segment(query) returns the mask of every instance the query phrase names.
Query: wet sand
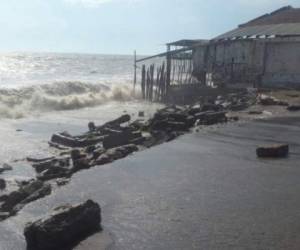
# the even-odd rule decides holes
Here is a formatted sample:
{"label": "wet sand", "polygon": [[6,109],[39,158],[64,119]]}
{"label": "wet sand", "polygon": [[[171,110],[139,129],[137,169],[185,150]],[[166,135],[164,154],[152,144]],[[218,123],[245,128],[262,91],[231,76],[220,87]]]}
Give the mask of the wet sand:
{"label": "wet sand", "polygon": [[[125,159],[103,166],[80,172],[73,176],[70,184],[57,190],[50,196],[28,205],[18,215],[0,223],[0,249],[25,250],[26,246],[22,235],[24,226],[27,221],[34,220],[43,215],[52,208],[68,202],[75,203],[91,198],[98,202],[102,207],[104,232],[93,236],[76,249],[131,249],[265,249],[299,249],[300,219],[300,184],[299,180],[300,172],[299,161],[300,117],[278,118],[206,128],[197,133],[185,135],[176,140],[133,155]],[[277,142],[289,142],[291,147],[290,158],[277,160],[261,160],[256,158],[255,151],[257,145]],[[102,246],[95,248],[101,240]]]}

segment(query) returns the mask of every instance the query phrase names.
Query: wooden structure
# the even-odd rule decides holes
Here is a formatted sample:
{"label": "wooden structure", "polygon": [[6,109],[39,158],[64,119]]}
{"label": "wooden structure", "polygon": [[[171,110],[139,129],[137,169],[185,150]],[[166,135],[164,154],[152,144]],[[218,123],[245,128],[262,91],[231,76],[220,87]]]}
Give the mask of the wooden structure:
{"label": "wooden structure", "polygon": [[[167,52],[145,58],[137,59],[135,53],[134,66],[134,85],[137,81],[137,68],[140,68],[140,73],[141,91],[143,99],[150,101],[155,101],[162,102],[170,100],[170,90],[173,86],[195,84],[200,83],[197,79],[193,77],[193,65],[192,60],[193,46],[204,42],[204,40],[181,40],[176,42],[167,44]],[[139,67],[137,65],[139,64],[143,64]]]}
{"label": "wooden structure", "polygon": [[[201,95],[203,86],[217,88],[241,88],[250,87],[295,88],[300,89],[300,62],[299,58],[300,48],[300,9],[287,6],[273,12],[254,19],[244,24],[240,25],[235,29],[220,35],[210,40],[182,40],[167,44],[167,52],[149,57],[135,60],[135,65],[142,63],[141,80],[142,94],[145,99],[152,101],[170,101],[174,96],[174,91],[185,93],[183,98],[187,99],[192,95]],[[194,94],[195,89],[200,90]],[[158,62],[157,58],[163,59]]]}

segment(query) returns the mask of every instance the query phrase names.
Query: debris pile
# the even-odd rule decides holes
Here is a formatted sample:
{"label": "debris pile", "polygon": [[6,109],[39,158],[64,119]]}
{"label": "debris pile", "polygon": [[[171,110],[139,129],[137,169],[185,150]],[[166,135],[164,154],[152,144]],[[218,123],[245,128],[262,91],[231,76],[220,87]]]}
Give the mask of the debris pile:
{"label": "debris pile", "polygon": [[[226,96],[202,100],[194,105],[181,107],[175,105],[164,108],[157,111],[152,118],[146,120],[144,111],[139,111],[139,119],[131,122],[131,116],[127,114],[121,116],[116,119],[99,126],[92,122],[88,122],[88,131],[82,134],[74,136],[67,132],[53,134],[49,142],[50,146],[55,148],[56,155],[51,155],[31,157],[27,157],[27,160],[32,166],[36,172],[36,179],[28,183],[21,184],[18,190],[1,196],[0,197],[0,219],[4,219],[15,214],[24,206],[28,203],[43,197],[51,193],[53,184],[60,186],[67,184],[71,176],[79,171],[93,167],[106,164],[126,157],[134,152],[146,149],[162,143],[171,141],[188,132],[196,125],[202,125],[204,126],[225,123],[231,120],[235,121],[239,118],[228,118],[227,111],[244,109],[254,104],[256,100],[256,96],[251,93],[240,93]],[[5,181],[0,181],[0,188],[5,188]],[[9,170],[9,166],[7,165],[0,170],[1,171]]]}

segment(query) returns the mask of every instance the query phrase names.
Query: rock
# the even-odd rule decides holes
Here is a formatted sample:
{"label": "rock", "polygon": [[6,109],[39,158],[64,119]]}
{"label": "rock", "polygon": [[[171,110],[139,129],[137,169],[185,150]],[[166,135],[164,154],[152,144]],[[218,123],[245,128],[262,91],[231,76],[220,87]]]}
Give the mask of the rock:
{"label": "rock", "polygon": [[5,171],[9,171],[13,170],[13,167],[6,163],[5,162],[2,166],[1,168],[0,166],[0,174],[4,172]]}
{"label": "rock", "polygon": [[94,167],[96,165],[102,165],[107,164],[113,161],[112,160],[107,154],[103,154],[99,156],[93,163]]}
{"label": "rock", "polygon": [[248,114],[253,115],[259,115],[263,114],[263,111],[251,110],[253,111],[249,111]]}
{"label": "rock", "polygon": [[300,96],[299,94],[287,94],[285,95],[292,98],[296,98]]}
{"label": "rock", "polygon": [[8,199],[8,195],[6,194],[2,195],[0,197],[0,202],[3,202],[7,200]]}
{"label": "rock", "polygon": [[0,190],[2,190],[6,188],[6,181],[4,179],[0,179]]}
{"label": "rock", "polygon": [[239,117],[237,116],[231,116],[226,118],[228,118],[228,121],[232,121],[235,122],[239,121]]}
{"label": "rock", "polygon": [[40,180],[45,181],[53,179],[66,177],[70,177],[72,174],[71,170],[69,168],[54,166],[40,173],[37,177]]}
{"label": "rock", "polygon": [[139,111],[138,116],[140,117],[144,117],[145,116],[145,112],[143,111]]}
{"label": "rock", "polygon": [[74,161],[73,162],[73,167],[72,172],[74,173],[84,169],[88,169],[91,168],[91,165],[88,159],[86,158],[80,158]]}
{"label": "rock", "polygon": [[44,184],[41,188],[31,194],[14,207],[11,213],[11,214],[15,214],[19,211],[27,204],[34,201],[44,197],[51,194],[52,189],[50,184]]}
{"label": "rock", "polygon": [[96,128],[98,129],[96,130],[101,131],[106,128],[111,128],[118,127],[122,124],[130,121],[131,119],[130,115],[126,114],[127,115],[123,115],[116,119],[106,123],[103,125]]}
{"label": "rock", "polygon": [[98,149],[94,151],[92,155],[92,159],[94,159],[94,160],[98,158],[98,157],[104,153],[105,153],[106,150],[103,148],[98,148]]}
{"label": "rock", "polygon": [[33,164],[32,166],[36,171],[36,172],[40,173],[48,169],[53,168],[64,167],[68,167],[70,164],[70,160],[67,156],[66,158],[56,158],[46,161]]}
{"label": "rock", "polygon": [[40,156],[36,155],[38,156],[30,156],[26,158],[27,160],[27,161],[35,163],[39,163],[49,161],[55,159],[55,157],[53,156]]}
{"label": "rock", "polygon": [[138,147],[136,145],[132,144],[128,145],[126,145],[119,147],[114,148],[107,150],[106,155],[112,160],[117,160],[123,158],[136,151],[138,151]]}
{"label": "rock", "polygon": [[185,122],[177,122],[166,119],[164,120],[156,120],[152,122],[151,127],[152,130],[165,131],[186,131],[191,127]]}
{"label": "rock", "polygon": [[26,203],[25,204],[39,199],[48,195],[50,195],[52,190],[51,185],[46,183],[45,185],[44,183],[42,187],[31,194],[24,200],[23,199],[22,203]]}
{"label": "rock", "polygon": [[294,112],[295,111],[300,111],[300,105],[291,105],[287,107],[287,110],[290,111]]}
{"label": "rock", "polygon": [[82,154],[81,155],[81,151],[77,149],[73,149],[71,152],[71,158],[73,162],[79,159],[86,157],[86,155]]}
{"label": "rock", "polygon": [[258,157],[265,158],[271,157],[276,158],[283,158],[288,156],[289,152],[289,145],[285,144],[278,144],[280,145],[275,145],[258,147],[256,151]]}
{"label": "rock", "polygon": [[275,105],[284,106],[288,106],[288,103],[283,101],[277,100],[276,98],[269,96],[265,95],[261,95],[259,99],[261,104],[261,105],[270,106]]}
{"label": "rock", "polygon": [[146,139],[146,138],[142,136],[135,139],[131,140],[130,139],[130,144],[140,145],[144,143]]}
{"label": "rock", "polygon": [[246,103],[237,103],[239,104],[231,105],[230,110],[233,111],[241,111],[247,109],[249,105]]}
{"label": "rock", "polygon": [[94,152],[97,148],[96,145],[90,145],[92,146],[88,146],[85,150],[86,153],[90,154]]}
{"label": "rock", "polygon": [[101,209],[98,204],[90,200],[89,200],[84,203],[74,206],[66,206],[57,210],[51,215],[45,218],[32,223],[27,224],[24,230],[24,234],[27,244],[27,249],[43,250],[68,249],[75,246],[81,240],[101,229]]}
{"label": "rock", "polygon": [[179,135],[176,131],[172,131],[172,132],[167,134],[167,137],[166,142],[169,142],[175,140]]}
{"label": "rock", "polygon": [[88,125],[89,131],[95,131],[96,130],[96,126],[94,122],[89,122]]}
{"label": "rock", "polygon": [[86,139],[80,139],[72,137],[69,137],[62,134],[54,134],[51,139],[51,143],[62,145],[68,147],[73,147],[71,148],[80,147],[85,147],[96,144],[103,141],[104,137],[102,136]]}
{"label": "rock", "polygon": [[223,108],[219,105],[213,104],[204,104],[201,108],[201,112],[209,111],[213,111],[216,112],[221,110]]}
{"label": "rock", "polygon": [[130,131],[123,131],[123,132],[115,134],[111,134],[111,135],[106,137],[103,141],[103,147],[106,149],[108,149],[120,146],[129,144],[131,140],[133,140],[142,136],[141,132],[139,131],[132,132]]}
{"label": "rock", "polygon": [[60,178],[56,180],[56,184],[59,186],[63,186],[68,184],[70,181],[69,179],[65,178]]}
{"label": "rock", "polygon": [[6,199],[2,204],[0,208],[0,211],[5,212],[11,212],[15,206],[22,202],[24,200],[31,195],[43,187],[43,182],[39,181],[34,181],[20,188],[19,190],[11,192],[7,197]]}
{"label": "rock", "polygon": [[0,212],[0,221],[7,219],[10,215],[8,212]]}
{"label": "rock", "polygon": [[201,105],[198,104],[193,106],[188,110],[189,115],[193,115],[192,116],[196,114],[201,112]]}
{"label": "rock", "polygon": [[7,198],[2,204],[0,208],[0,211],[3,212],[11,212],[11,211],[14,207],[28,196],[29,195],[24,192],[18,191],[13,191],[13,192],[9,194]]}
{"label": "rock", "polygon": [[54,143],[50,141],[48,143],[50,147],[57,148],[55,149],[62,150],[68,150],[69,148],[56,143]]}
{"label": "rock", "polygon": [[199,124],[204,125],[213,125],[215,124],[227,122],[226,112],[225,111],[215,112],[210,111],[208,112],[202,112],[194,116],[198,119],[199,119]]}

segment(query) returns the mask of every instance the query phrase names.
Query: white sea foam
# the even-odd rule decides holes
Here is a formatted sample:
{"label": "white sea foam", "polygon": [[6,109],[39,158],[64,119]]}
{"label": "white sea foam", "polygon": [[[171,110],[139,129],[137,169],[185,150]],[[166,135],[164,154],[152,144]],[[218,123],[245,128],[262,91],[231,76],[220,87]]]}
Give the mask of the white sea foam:
{"label": "white sea foam", "polygon": [[96,84],[80,82],[57,82],[52,84],[34,85],[36,86],[7,89],[0,89],[0,118],[12,118],[14,119],[21,118],[27,115],[34,113],[53,111],[70,110],[96,106],[112,101],[129,101],[134,99],[134,96],[132,92],[132,86],[124,83],[120,84],[112,84],[109,86],[102,84]]}

